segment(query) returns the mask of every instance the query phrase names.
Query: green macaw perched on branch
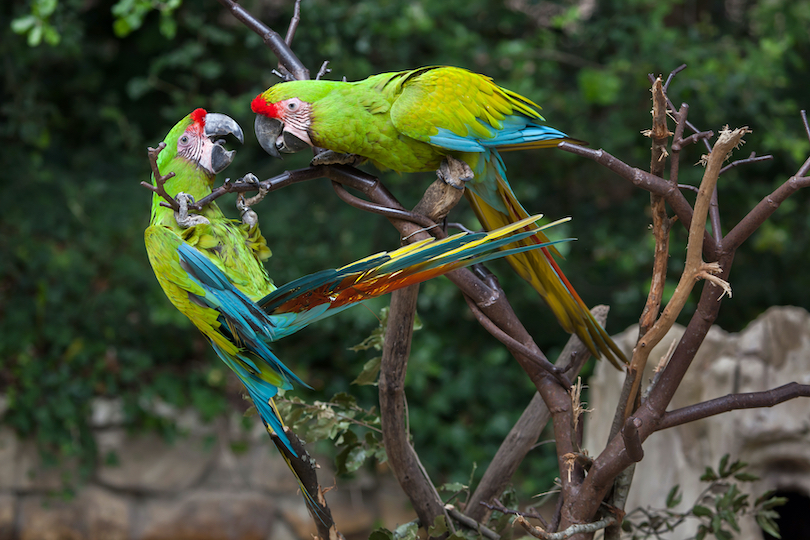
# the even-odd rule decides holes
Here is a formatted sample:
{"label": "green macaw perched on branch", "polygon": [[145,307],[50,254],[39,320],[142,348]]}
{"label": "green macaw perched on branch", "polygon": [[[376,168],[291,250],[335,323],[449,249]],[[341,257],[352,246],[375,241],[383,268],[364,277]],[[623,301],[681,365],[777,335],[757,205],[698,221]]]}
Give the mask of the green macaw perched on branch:
{"label": "green macaw perched on branch", "polygon": [[[408,71],[379,74],[357,82],[323,81],[290,81],[277,84],[253,99],[252,110],[257,114],[255,130],[262,147],[273,156],[314,146],[330,150],[329,157],[316,156],[312,164],[357,163],[357,157],[369,160],[380,168],[404,172],[422,172],[436,170],[444,157],[450,155],[466,163],[474,176],[466,193],[479,221],[489,232],[530,216],[516,198],[506,178],[505,167],[498,151],[553,147],[563,141],[582,143],[557,130],[541,124],[540,107],[528,99],[494,84],[490,78],[455,67],[428,67]],[[626,358],[607,333],[593,317],[553,258],[557,251],[551,247],[508,256],[510,265],[539,292],[566,331],[577,334],[597,358],[600,351],[618,368]],[[522,241],[524,245],[545,243],[549,238],[539,233]],[[350,156],[334,156],[335,152]]]}
{"label": "green macaw perched on branch", "polygon": [[[208,204],[199,215],[187,216],[182,203],[192,197],[198,200],[210,193],[216,173],[221,172],[233,159],[233,151],[225,151],[221,137],[232,132],[241,142],[243,134],[236,122],[226,116],[197,109],[178,123],[165,138],[165,147],[156,160],[159,178],[152,177],[154,191],[150,224],[144,235],[150,263],[161,286],[170,300],[206,337],[219,357],[231,368],[245,386],[267,429],[295,456],[273,400],[280,388],[291,389],[294,382],[307,386],[273,354],[268,344],[363,301],[471,264],[546,246],[551,243],[520,245],[522,240],[560,222],[555,222],[538,229],[531,226],[541,216],[533,216],[489,233],[460,234],[441,240],[428,240],[408,245],[392,252],[376,254],[335,270],[325,270],[299,279],[279,288],[274,287],[261,261],[270,255],[257,224],[239,224],[225,217],[216,204]],[[162,205],[161,190],[181,203],[179,212]],[[301,486],[307,502],[317,516],[317,507]]]}

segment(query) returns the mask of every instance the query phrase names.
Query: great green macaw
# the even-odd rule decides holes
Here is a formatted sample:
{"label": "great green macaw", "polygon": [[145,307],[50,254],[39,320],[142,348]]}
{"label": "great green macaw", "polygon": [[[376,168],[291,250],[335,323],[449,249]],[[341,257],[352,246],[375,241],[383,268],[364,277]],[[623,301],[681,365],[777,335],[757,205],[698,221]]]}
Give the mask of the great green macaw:
{"label": "great green macaw", "polygon": [[[357,82],[316,80],[281,82],[254,98],[251,105],[256,117],[255,131],[261,145],[271,156],[280,157],[280,152],[294,152],[311,146],[368,159],[380,168],[403,172],[422,172],[436,170],[446,155],[465,161],[475,175],[465,193],[483,227],[490,231],[525,218],[529,215],[516,198],[506,178],[505,166],[498,152],[557,146],[562,141],[580,142],[551,127],[541,124],[540,107],[529,99],[494,84],[490,78],[456,67],[428,67],[408,71],[379,74]],[[566,331],[577,334],[598,358],[600,350],[616,367],[626,358],[587,308],[553,258],[558,252],[552,247],[528,251],[507,257],[511,266],[539,292]],[[525,245],[548,242],[547,236],[540,233],[523,241]],[[331,163],[316,156],[314,164]]]}
{"label": "great green macaw", "polygon": [[[148,256],[156,277],[169,299],[206,337],[219,357],[232,369],[245,386],[265,425],[294,454],[273,401],[279,389],[291,389],[294,382],[307,386],[273,354],[269,346],[274,341],[363,301],[471,264],[548,245],[518,245],[521,240],[540,231],[531,226],[541,216],[533,216],[489,233],[461,234],[438,241],[425,241],[408,245],[392,252],[376,254],[335,270],[326,270],[298,279],[278,288],[273,285],[262,263],[270,254],[257,225],[247,226],[227,219],[215,203],[209,204],[187,224],[179,225],[176,211],[161,205],[162,198],[156,193],[153,197],[150,225],[144,233]],[[164,139],[166,146],[157,158],[158,171],[167,178],[162,187],[175,199],[186,200],[190,196],[198,200],[210,193],[215,176],[231,162],[234,153],[224,150],[222,137],[231,132],[242,141],[242,132],[237,123],[226,116],[197,109],[178,123]],[[316,507],[307,497],[307,501],[318,516]]]}

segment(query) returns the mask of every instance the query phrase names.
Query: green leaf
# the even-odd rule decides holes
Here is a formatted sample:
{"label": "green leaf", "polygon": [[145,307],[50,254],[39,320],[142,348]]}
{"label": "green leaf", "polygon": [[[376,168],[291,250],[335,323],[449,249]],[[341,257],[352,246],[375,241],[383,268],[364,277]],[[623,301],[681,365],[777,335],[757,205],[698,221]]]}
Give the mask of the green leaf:
{"label": "green leaf", "polygon": [[354,472],[360,468],[364,463],[367,457],[369,457],[369,453],[365,447],[358,445],[350,450],[344,464],[346,472]]}
{"label": "green leaf", "polygon": [[416,521],[412,521],[399,526],[394,530],[394,536],[393,540],[418,540],[418,534],[419,528]]}
{"label": "green leaf", "polygon": [[33,15],[27,15],[15,19],[12,21],[11,26],[12,31],[17,34],[25,34],[33,27],[37,20]]}
{"label": "green leaf", "polygon": [[666,508],[671,509],[678,505],[682,500],[682,494],[679,493],[679,487],[681,487],[677,484],[672,487],[667,496],[666,501]]}
{"label": "green leaf", "polygon": [[468,486],[458,482],[454,482],[448,483],[443,484],[437,488],[440,491],[446,491],[455,493],[467,489]]}
{"label": "green leaf", "polygon": [[788,500],[786,497],[774,497],[764,502],[760,507],[764,509],[769,509],[787,504]]}
{"label": "green leaf", "polygon": [[381,365],[381,357],[378,356],[373,358],[365,363],[361,372],[351,383],[351,384],[363,386],[364,385],[372,385],[376,386],[378,383],[378,376]]}
{"label": "green leaf", "polygon": [[371,532],[368,540],[396,540],[393,532],[385,528],[380,528]]}
{"label": "green leaf", "polygon": [[738,473],[734,475],[734,478],[740,481],[745,482],[750,482],[757,481],[760,479],[758,476],[748,473]]}
{"label": "green leaf", "polygon": [[715,514],[708,508],[704,506],[700,505],[696,505],[692,508],[691,513],[697,517],[710,517]]}
{"label": "green leaf", "polygon": [[762,530],[773,537],[781,539],[778,524],[772,519],[768,517],[761,514],[757,514],[756,519],[757,523]]}
{"label": "green leaf", "polygon": [[434,523],[429,528],[428,532],[428,536],[433,537],[440,536],[448,532],[447,524],[444,515],[439,515],[434,519]]}
{"label": "green leaf", "polygon": [[701,481],[707,482],[711,482],[719,479],[719,478],[712,468],[707,466],[704,473],[700,478]]}
{"label": "green leaf", "polygon": [[713,531],[713,533],[717,539],[718,540],[732,540],[733,538],[732,534],[727,531],[723,529],[720,529]]}
{"label": "green leaf", "polygon": [[728,476],[728,472],[726,468],[730,455],[731,454],[727,454],[723,455],[720,461],[718,470],[720,477],[724,477]]}

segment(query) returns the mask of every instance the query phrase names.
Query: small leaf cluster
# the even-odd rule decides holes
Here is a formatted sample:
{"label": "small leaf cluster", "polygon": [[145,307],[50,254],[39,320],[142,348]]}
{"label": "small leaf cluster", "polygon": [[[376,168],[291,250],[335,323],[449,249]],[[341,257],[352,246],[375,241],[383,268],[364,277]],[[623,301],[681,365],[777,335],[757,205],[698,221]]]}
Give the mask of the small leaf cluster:
{"label": "small leaf cluster", "polygon": [[279,412],[293,432],[310,444],[322,440],[332,440],[337,450],[335,461],[337,474],[355,473],[370,457],[382,462],[387,460],[380,429],[380,417],[374,408],[367,410],[357,405],[356,398],[346,393],[338,393],[327,402],[316,401],[310,405],[299,398],[279,399]]}
{"label": "small leaf cluster", "polygon": [[[700,480],[709,484],[702,492],[693,506],[685,512],[676,512],[672,510],[682,502],[682,494],[678,485],[673,486],[666,497],[666,509],[637,509],[629,513],[622,525],[623,530],[633,533],[633,539],[646,539],[664,532],[670,532],[690,518],[700,520],[693,540],[703,540],[708,537],[713,537],[718,540],[730,540],[741,531],[738,522],[739,518],[745,515],[753,515],[761,529],[776,538],[780,538],[778,525],[775,520],[780,516],[773,508],[786,504],[787,499],[783,497],[775,497],[773,491],[765,492],[756,499],[752,505],[749,500],[749,495],[741,491],[736,482],[755,482],[760,478],[743,470],[749,465],[739,460],[729,463],[729,453],[721,458],[717,470],[707,466]],[[633,521],[630,516],[638,512],[644,516],[639,522]]]}

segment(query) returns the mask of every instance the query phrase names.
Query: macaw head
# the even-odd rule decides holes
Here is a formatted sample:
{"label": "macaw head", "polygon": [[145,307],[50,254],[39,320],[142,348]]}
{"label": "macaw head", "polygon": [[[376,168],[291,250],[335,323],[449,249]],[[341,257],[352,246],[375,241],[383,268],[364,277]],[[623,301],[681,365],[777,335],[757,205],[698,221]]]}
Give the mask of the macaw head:
{"label": "macaw head", "polygon": [[256,97],[251,104],[251,108],[256,115],[254,127],[257,138],[263,149],[272,156],[281,158],[280,152],[292,153],[315,146],[312,140],[313,105],[326,88],[321,81],[291,81],[277,84]]}
{"label": "macaw head", "polygon": [[232,134],[240,143],[244,142],[243,131],[236,121],[226,115],[218,113],[208,113],[203,108],[198,108],[187,116],[172,128],[165,138],[166,148],[158,157],[158,165],[161,170],[165,168],[169,161],[178,157],[195,164],[213,176],[224,170],[233,160],[235,150],[225,150],[225,137]]}

